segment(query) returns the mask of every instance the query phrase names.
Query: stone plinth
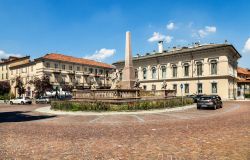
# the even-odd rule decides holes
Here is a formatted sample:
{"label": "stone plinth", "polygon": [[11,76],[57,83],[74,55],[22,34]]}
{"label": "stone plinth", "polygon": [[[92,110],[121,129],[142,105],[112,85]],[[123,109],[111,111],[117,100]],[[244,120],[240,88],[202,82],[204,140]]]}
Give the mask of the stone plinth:
{"label": "stone plinth", "polygon": [[133,89],[98,89],[96,90],[73,90],[73,99],[78,100],[124,100],[135,99],[139,99],[139,90]]}

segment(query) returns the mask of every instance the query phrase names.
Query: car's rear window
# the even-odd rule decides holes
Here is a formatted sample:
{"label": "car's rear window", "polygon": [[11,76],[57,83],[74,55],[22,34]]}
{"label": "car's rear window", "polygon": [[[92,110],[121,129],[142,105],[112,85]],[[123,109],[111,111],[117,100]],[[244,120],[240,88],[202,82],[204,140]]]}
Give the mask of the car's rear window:
{"label": "car's rear window", "polygon": [[25,99],[31,99],[29,97],[25,97]]}
{"label": "car's rear window", "polygon": [[211,97],[202,97],[199,99],[204,100],[208,100],[213,98]]}

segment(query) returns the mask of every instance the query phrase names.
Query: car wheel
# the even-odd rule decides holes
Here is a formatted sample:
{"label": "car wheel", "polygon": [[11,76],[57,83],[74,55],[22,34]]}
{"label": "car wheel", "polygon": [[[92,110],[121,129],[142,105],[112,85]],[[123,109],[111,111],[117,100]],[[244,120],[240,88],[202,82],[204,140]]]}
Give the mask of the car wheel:
{"label": "car wheel", "polygon": [[22,100],[21,104],[24,105],[24,102]]}
{"label": "car wheel", "polygon": [[222,105],[221,103],[220,108],[223,108],[223,104]]}
{"label": "car wheel", "polygon": [[215,104],[213,108],[215,111],[217,109],[217,105]]}
{"label": "car wheel", "polygon": [[13,105],[13,103],[14,102],[10,101],[10,104]]}
{"label": "car wheel", "polygon": [[197,109],[200,109],[200,106],[197,106]]}

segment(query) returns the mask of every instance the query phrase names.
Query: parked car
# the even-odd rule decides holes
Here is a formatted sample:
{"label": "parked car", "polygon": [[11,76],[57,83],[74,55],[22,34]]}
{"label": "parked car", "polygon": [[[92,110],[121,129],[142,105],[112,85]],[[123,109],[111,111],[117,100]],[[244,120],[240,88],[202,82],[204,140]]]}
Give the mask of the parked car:
{"label": "parked car", "polygon": [[194,101],[194,103],[198,103],[197,102],[202,96],[206,96],[203,94],[199,94],[197,95],[191,95],[188,97],[192,97]]}
{"label": "parked car", "polygon": [[36,99],[35,102],[38,103],[50,103],[50,99],[47,97],[40,97]]}
{"label": "parked car", "polygon": [[14,99],[11,99],[10,102],[11,106],[13,104],[23,104],[21,105],[26,104],[32,104],[32,100],[28,97],[18,97]]}
{"label": "parked car", "polygon": [[197,109],[199,109],[205,107],[210,107],[216,110],[216,109],[224,107],[223,106],[223,104],[221,100],[220,96],[216,95],[211,95],[209,96],[204,96],[200,97],[200,98],[197,102]]}

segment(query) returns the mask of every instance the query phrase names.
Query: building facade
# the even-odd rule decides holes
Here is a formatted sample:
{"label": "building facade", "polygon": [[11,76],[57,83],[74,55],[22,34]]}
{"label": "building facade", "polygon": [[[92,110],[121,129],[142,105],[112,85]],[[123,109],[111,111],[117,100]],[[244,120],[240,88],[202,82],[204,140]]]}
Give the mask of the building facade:
{"label": "building facade", "polygon": [[237,97],[241,99],[244,99],[246,94],[250,94],[250,69],[238,67],[237,70],[238,79],[237,82]]}
{"label": "building facade", "polygon": [[[237,61],[241,56],[233,46],[228,44],[217,44],[199,45],[198,43],[194,46],[190,47],[174,48],[172,50],[168,51],[162,49],[162,42],[159,42],[159,52],[149,53],[143,56],[137,55],[139,56],[133,58],[133,62],[135,69],[135,75],[140,82],[140,88],[147,90],[161,90],[163,81],[167,81],[167,89],[173,89],[177,91],[177,96],[195,94],[218,94],[224,99],[236,98],[237,78]],[[113,63],[122,75],[122,70],[124,66],[124,61],[117,61],[119,62]]]}
{"label": "building facade", "polygon": [[111,83],[109,78],[112,73],[114,69],[114,66],[107,64],[91,60],[69,56],[55,53],[51,53],[44,56],[31,61],[29,56],[21,57],[22,58],[15,57],[11,57],[8,59],[3,59],[0,65],[0,81],[9,81],[11,86],[11,93],[17,96],[16,83],[16,78],[20,76],[25,88],[25,96],[34,97],[35,93],[34,85],[29,82],[34,81],[35,77],[41,78],[43,76],[49,76],[50,82],[53,86],[54,89],[67,90],[72,87],[76,88],[83,89],[91,88],[94,84],[96,88],[109,88]]}

